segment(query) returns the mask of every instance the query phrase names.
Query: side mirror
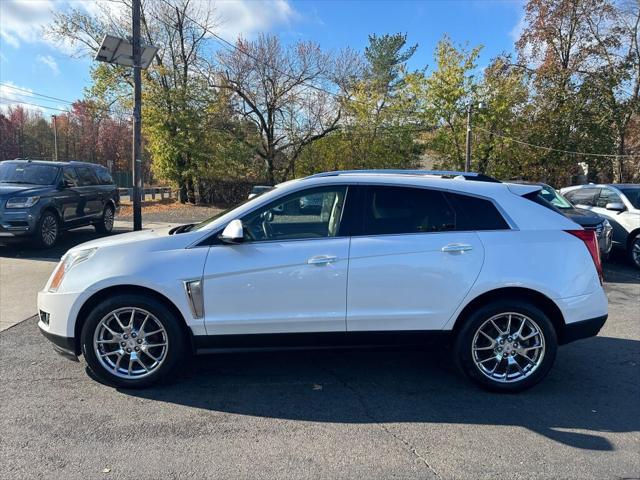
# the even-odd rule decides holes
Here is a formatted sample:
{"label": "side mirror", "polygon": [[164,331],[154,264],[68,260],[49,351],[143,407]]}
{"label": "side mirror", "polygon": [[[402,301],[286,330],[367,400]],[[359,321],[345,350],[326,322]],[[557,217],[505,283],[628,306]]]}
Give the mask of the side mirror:
{"label": "side mirror", "polygon": [[620,212],[625,211],[626,209],[623,203],[619,202],[614,202],[612,203],[607,203],[605,207],[608,210]]}
{"label": "side mirror", "polygon": [[221,234],[219,235],[219,239],[223,242],[229,244],[236,244],[241,243],[244,239],[244,231],[243,226],[241,220],[237,219],[231,221],[225,228]]}

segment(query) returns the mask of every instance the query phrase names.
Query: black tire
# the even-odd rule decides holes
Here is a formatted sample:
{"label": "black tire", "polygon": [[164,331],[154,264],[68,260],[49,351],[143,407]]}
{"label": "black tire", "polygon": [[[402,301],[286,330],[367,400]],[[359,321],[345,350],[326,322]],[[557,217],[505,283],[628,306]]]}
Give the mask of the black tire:
{"label": "black tire", "polygon": [[632,265],[640,269],[640,233],[638,233],[629,241],[629,245],[627,250],[629,259]]}
{"label": "black tire", "polygon": [[[181,320],[162,302],[150,296],[134,294],[120,294],[106,300],[97,305],[89,314],[81,332],[81,349],[90,370],[98,380],[108,385],[123,388],[142,388],[147,387],[161,380],[169,378],[178,363],[187,359],[187,340],[179,323]],[[161,362],[149,372],[138,378],[123,378],[110,369],[99,359],[94,346],[94,337],[103,320],[113,312],[129,308],[135,308],[151,314],[154,318],[164,329],[164,333],[159,334],[166,342],[167,346]],[[118,349],[123,355],[114,352],[109,358],[116,358],[123,357],[123,367],[133,356],[124,352],[125,348],[116,345],[108,347]],[[150,358],[138,353],[148,364],[153,363]],[[140,317],[137,321],[138,333],[141,333],[140,326]],[[135,338],[129,330],[129,336]],[[152,355],[158,355],[157,350]]]}
{"label": "black tire", "polygon": [[96,232],[103,234],[107,234],[111,233],[113,229],[114,221],[115,209],[111,204],[107,204],[104,208],[100,221],[94,225]]}
{"label": "black tire", "polygon": [[[545,377],[553,366],[557,351],[557,336],[554,326],[546,315],[538,308],[527,300],[512,300],[506,299],[493,302],[481,307],[470,315],[458,331],[454,343],[453,351],[457,365],[467,377],[484,389],[499,392],[517,392],[525,390],[535,385]],[[542,354],[536,368],[531,370],[526,376],[506,382],[493,378],[489,378],[474,361],[474,339],[483,325],[488,325],[488,321],[496,316],[508,312],[515,313],[511,332],[519,324],[517,315],[521,315],[530,319],[538,326],[542,339],[538,337],[526,342],[539,341],[545,346],[541,350]],[[515,344],[507,342],[504,350],[496,341],[489,344],[490,350],[481,354],[499,359],[501,355],[513,355],[515,360],[524,365],[525,371],[530,368],[519,352],[513,353],[513,345],[518,346],[517,339]],[[499,317],[496,321],[501,329],[507,330],[508,317]],[[488,360],[487,369],[494,365],[493,360]],[[498,333],[494,328],[496,339],[500,337]],[[507,357],[506,362],[512,363],[511,359]],[[502,358],[495,363],[506,361]],[[507,371],[514,369],[512,364]],[[521,375],[516,370],[515,375]],[[519,347],[523,348],[522,341]],[[497,352],[498,347],[502,353]],[[534,345],[530,343],[526,347]],[[537,354],[535,349],[533,355]],[[506,369],[504,362],[502,366]]]}
{"label": "black tire", "polygon": [[34,244],[38,247],[47,249],[54,247],[60,235],[60,223],[58,217],[54,212],[47,210],[41,216],[38,222],[36,232],[35,231]]}

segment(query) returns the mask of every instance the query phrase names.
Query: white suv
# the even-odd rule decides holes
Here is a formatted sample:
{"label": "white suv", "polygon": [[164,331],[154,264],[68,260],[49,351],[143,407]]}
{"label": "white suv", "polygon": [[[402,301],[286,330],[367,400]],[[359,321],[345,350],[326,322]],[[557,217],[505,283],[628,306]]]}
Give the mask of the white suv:
{"label": "white suv", "polygon": [[638,268],[640,268],[640,184],[589,184],[562,188],[562,194],[578,207],[592,211],[608,219],[613,229],[613,246],[618,249],[626,251],[630,261]]}
{"label": "white suv", "polygon": [[[463,372],[481,386],[500,391],[518,391],[536,384],[550,371],[558,345],[597,334],[607,318],[608,304],[602,287],[599,253],[594,233],[581,228],[538,197],[539,186],[498,183],[482,175],[416,171],[359,171],[326,173],[286,183],[201,224],[129,233],[92,241],[69,250],[38,297],[41,330],[59,351],[75,358],[82,353],[90,369],[102,381],[120,387],[145,387],[170,373],[186,354],[227,348],[348,346],[352,345],[421,344],[435,334],[450,338],[451,351]],[[311,194],[320,207],[312,212],[299,208]]]}

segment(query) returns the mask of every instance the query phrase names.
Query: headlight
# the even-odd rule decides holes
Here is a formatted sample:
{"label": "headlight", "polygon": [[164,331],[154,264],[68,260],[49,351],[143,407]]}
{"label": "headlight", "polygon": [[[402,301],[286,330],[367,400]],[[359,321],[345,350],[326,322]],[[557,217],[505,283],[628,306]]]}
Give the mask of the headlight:
{"label": "headlight", "polygon": [[65,254],[58,265],[53,275],[49,288],[49,292],[56,292],[61,284],[65,274],[75,266],[89,259],[95,252],[98,248],[91,248],[89,249],[81,250]]}
{"label": "headlight", "polygon": [[31,197],[17,197],[9,198],[6,203],[6,208],[28,208],[36,204],[39,200],[40,196],[33,196]]}

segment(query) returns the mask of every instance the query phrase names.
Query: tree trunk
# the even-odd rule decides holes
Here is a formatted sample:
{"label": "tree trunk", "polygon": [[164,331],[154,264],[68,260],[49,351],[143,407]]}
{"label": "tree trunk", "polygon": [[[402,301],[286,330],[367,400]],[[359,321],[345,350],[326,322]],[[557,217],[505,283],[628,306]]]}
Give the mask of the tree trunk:
{"label": "tree trunk", "polygon": [[187,188],[184,180],[181,178],[178,183],[178,199],[180,203],[185,204],[187,201]]}

